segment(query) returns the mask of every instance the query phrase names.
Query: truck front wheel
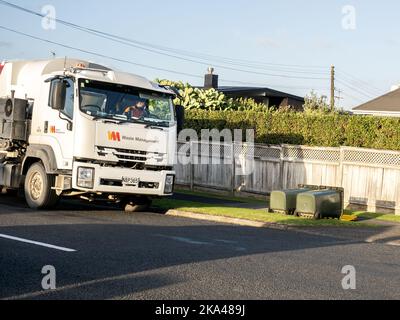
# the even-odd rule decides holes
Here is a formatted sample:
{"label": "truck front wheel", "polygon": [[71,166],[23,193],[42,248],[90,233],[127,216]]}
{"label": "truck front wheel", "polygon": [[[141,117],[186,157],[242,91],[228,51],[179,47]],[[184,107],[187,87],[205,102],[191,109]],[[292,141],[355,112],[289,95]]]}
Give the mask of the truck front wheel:
{"label": "truck front wheel", "polygon": [[49,175],[46,172],[44,166],[40,163],[34,163],[29,169],[26,176],[25,181],[24,187],[25,195],[26,200],[30,208],[35,209],[43,209],[50,208],[56,205],[59,199],[55,191],[56,190],[51,190],[55,183],[55,176]]}

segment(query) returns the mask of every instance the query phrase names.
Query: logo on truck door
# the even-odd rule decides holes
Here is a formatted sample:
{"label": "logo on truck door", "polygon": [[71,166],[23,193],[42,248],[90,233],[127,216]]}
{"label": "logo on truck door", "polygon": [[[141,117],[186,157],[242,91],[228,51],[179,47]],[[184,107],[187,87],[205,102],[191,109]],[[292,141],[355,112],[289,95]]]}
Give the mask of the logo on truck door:
{"label": "logo on truck door", "polygon": [[120,134],[119,132],[109,131],[108,134],[108,140],[111,141],[116,141],[120,142],[121,140]]}

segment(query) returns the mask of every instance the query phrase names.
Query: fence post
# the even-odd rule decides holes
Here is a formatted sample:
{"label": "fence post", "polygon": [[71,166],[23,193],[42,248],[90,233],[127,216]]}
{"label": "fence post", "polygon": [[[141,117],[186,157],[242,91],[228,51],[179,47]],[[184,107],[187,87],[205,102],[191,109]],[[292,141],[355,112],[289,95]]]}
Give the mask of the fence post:
{"label": "fence post", "polygon": [[340,152],[339,169],[339,176],[340,182],[339,180],[340,187],[345,187],[343,186],[344,178],[344,172],[343,168],[344,156],[344,148],[342,147],[340,147]]}
{"label": "fence post", "polygon": [[231,162],[232,160],[231,167],[232,176],[231,179],[231,192],[234,197],[235,195],[236,177],[236,172],[235,153],[235,144],[233,141],[231,148]]}
{"label": "fence post", "polygon": [[279,176],[281,189],[285,189],[284,182],[284,152],[282,144],[280,147],[280,169]]}
{"label": "fence post", "polygon": [[[344,166],[343,161],[344,163],[344,157],[345,149],[342,147],[340,147],[339,173],[339,177],[340,181],[339,180],[340,187],[344,188]],[[348,193],[350,191],[345,189],[343,195],[343,200],[344,208],[346,208],[349,204],[349,199],[345,197]]]}
{"label": "fence post", "polygon": [[194,144],[193,141],[190,141],[190,190],[193,191],[194,191],[194,156],[193,148]]}

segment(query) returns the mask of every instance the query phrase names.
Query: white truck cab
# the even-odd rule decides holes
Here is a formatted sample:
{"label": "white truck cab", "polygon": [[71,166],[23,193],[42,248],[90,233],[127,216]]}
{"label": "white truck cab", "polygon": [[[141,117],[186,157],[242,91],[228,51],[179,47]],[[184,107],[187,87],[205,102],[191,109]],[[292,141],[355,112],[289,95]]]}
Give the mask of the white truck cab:
{"label": "white truck cab", "polygon": [[26,200],[30,207],[39,209],[54,206],[61,196],[77,196],[90,201],[102,200],[125,204],[133,208],[149,204],[151,197],[172,195],[175,177],[173,169],[176,152],[177,128],[182,121],[176,117],[177,113],[173,104],[174,92],[140,76],[114,71],[106,67],[78,59],[55,59],[44,61],[22,61],[5,63],[0,73],[0,186],[7,189],[24,186]]}

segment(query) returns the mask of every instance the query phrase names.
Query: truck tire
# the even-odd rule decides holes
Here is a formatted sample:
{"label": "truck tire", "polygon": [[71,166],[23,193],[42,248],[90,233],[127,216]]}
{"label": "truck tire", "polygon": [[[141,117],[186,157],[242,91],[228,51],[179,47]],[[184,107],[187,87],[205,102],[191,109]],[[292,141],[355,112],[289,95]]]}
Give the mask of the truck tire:
{"label": "truck tire", "polygon": [[31,209],[46,209],[54,207],[57,203],[59,199],[56,193],[52,188],[55,183],[55,176],[47,174],[43,165],[39,162],[33,164],[29,169],[26,175],[24,186],[25,196],[27,203]]}
{"label": "truck tire", "polygon": [[146,198],[137,198],[139,199],[135,199],[125,202],[124,205],[124,211],[128,213],[143,212],[147,211],[150,207],[152,202],[150,199]]}

